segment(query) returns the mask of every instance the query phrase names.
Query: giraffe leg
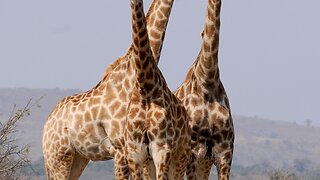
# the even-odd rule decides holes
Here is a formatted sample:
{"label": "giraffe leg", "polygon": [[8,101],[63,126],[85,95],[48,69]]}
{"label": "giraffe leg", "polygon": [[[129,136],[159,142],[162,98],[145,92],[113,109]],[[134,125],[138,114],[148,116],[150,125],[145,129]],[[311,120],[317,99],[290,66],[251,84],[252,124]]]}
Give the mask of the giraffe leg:
{"label": "giraffe leg", "polygon": [[187,179],[190,180],[204,180],[209,178],[212,165],[213,165],[213,160],[209,159],[204,159],[197,161],[197,159],[193,155],[191,162],[192,163],[189,163],[187,170]]}
{"label": "giraffe leg", "polygon": [[190,148],[186,147],[184,148],[179,148],[179,151],[175,152],[173,156],[172,157],[171,163],[169,171],[169,179],[182,180],[184,179],[184,176],[187,169],[187,165],[189,164],[190,160]]}
{"label": "giraffe leg", "polygon": [[156,169],[154,163],[152,159],[148,159],[144,165],[144,180],[155,180],[156,178]]}
{"label": "giraffe leg", "polygon": [[131,174],[131,179],[134,180],[143,180],[143,166],[140,164],[130,160],[129,158],[128,163],[128,164]]}
{"label": "giraffe leg", "polygon": [[225,151],[222,153],[220,155],[216,162],[216,164],[219,180],[229,180],[230,173],[232,160],[232,150],[230,151]]}
{"label": "giraffe leg", "polygon": [[145,145],[136,142],[134,143],[130,143],[126,144],[126,156],[132,180],[142,180],[144,175],[143,172],[144,166],[146,165],[147,159],[147,149]]}
{"label": "giraffe leg", "polygon": [[61,153],[62,152],[58,152],[50,154],[44,154],[45,163],[47,178],[49,180],[53,180],[57,179],[62,180],[68,180],[69,178],[75,154],[75,153],[74,149],[73,151],[69,151]]}
{"label": "giraffe leg", "polygon": [[78,153],[76,152],[74,157],[71,170],[70,174],[70,178],[68,179],[79,179],[79,178],[89,161],[89,160],[85,158]]}
{"label": "giraffe leg", "polygon": [[169,149],[165,148],[158,150],[158,152],[156,152],[153,149],[153,157],[156,169],[156,172],[157,180],[165,180],[169,179],[169,168],[171,161],[171,154]]}
{"label": "giraffe leg", "polygon": [[196,169],[197,163],[195,155],[192,153],[188,164],[187,167],[186,175],[188,180],[196,180]]}
{"label": "giraffe leg", "polygon": [[197,175],[199,180],[200,179],[208,179],[210,175],[211,169],[214,161],[210,159],[206,159],[208,158],[201,160],[199,163],[199,164],[196,169]]}
{"label": "giraffe leg", "polygon": [[116,150],[115,153],[114,159],[114,163],[115,179],[118,180],[128,180],[129,178],[129,171],[126,158],[124,154],[123,150]]}

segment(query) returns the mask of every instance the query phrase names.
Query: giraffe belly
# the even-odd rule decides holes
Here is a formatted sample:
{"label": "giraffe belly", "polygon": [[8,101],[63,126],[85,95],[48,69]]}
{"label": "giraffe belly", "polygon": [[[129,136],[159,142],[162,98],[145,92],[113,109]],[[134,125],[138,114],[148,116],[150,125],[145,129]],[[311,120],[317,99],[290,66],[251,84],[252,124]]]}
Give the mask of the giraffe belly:
{"label": "giraffe belly", "polygon": [[71,138],[71,142],[76,151],[84,157],[93,161],[101,161],[113,159],[114,155],[113,151],[113,147],[110,141],[108,136],[104,133],[97,134],[96,131],[89,131],[85,128],[80,131],[81,132],[71,131],[70,134]]}

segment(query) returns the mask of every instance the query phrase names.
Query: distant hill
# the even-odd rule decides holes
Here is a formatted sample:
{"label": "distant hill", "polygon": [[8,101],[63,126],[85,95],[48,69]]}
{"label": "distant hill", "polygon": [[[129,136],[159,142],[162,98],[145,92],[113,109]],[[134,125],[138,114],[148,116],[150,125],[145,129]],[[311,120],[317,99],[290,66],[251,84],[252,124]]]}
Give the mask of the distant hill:
{"label": "distant hill", "polygon": [[[296,167],[302,164],[305,166],[320,166],[320,127],[315,127],[286,122],[268,120],[257,117],[247,117],[234,115],[234,122],[236,133],[235,151],[233,165],[235,166],[240,165],[243,167],[253,167],[259,165],[263,165],[263,167],[283,168]],[[15,103],[17,108],[21,108],[27,103],[30,98],[36,100],[43,97],[39,103],[40,107],[31,109],[31,116],[22,121],[18,124],[19,132],[16,137],[19,138],[21,143],[31,145],[30,157],[34,160],[38,160],[42,155],[41,147],[42,129],[47,117],[56,104],[65,96],[74,94],[80,92],[80,90],[74,89],[67,90],[55,89],[36,89],[14,88],[8,89],[0,89],[0,118],[3,122],[10,114]]]}
{"label": "distant hill", "polygon": [[249,166],[263,163],[268,164],[274,167],[282,167],[289,166],[300,160],[309,160],[316,165],[320,165],[320,140],[316,137],[320,137],[320,128],[318,127],[305,126],[294,123],[277,121],[268,120],[256,117],[235,116],[234,121],[236,133],[235,154],[234,163]]}

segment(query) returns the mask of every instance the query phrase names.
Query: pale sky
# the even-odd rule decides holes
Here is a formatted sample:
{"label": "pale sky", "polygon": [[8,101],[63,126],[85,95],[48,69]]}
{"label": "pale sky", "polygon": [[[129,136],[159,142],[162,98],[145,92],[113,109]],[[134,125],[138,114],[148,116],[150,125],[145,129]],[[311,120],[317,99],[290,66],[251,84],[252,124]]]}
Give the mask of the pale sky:
{"label": "pale sky", "polygon": [[[297,121],[302,122],[307,119],[320,124],[319,104],[320,100],[320,73],[319,69],[320,65],[320,0],[222,0],[221,34],[220,41],[219,62],[221,77],[229,96],[233,113],[238,115],[257,116],[276,120]],[[102,76],[106,67],[118,57],[125,53],[131,40],[131,23],[129,0],[119,0],[115,1],[105,0],[27,0],[0,0],[0,88],[13,87],[40,88],[78,88],[82,90],[87,90],[96,85]],[[184,79],[187,70],[196,58],[200,48],[200,33],[203,27],[205,11],[207,0],[176,0],[173,8],[159,65],[171,89],[176,89]],[[146,10],[152,0],[145,0]]]}

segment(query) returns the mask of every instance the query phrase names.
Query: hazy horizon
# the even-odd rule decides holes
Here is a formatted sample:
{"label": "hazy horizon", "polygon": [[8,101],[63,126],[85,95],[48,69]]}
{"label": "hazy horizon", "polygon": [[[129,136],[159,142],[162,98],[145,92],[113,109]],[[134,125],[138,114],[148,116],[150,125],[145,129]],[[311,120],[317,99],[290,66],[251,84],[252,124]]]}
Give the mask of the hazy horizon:
{"label": "hazy horizon", "polygon": [[[219,63],[221,78],[229,96],[233,114],[257,116],[269,119],[302,122],[309,118],[313,123],[320,124],[319,106],[320,96],[319,70],[320,64],[319,36],[320,26],[317,22],[320,18],[319,1],[315,0],[300,1],[296,0],[287,0],[255,1],[246,0],[242,1],[222,1],[219,59]],[[69,1],[14,0],[10,1],[0,1],[0,58],[1,62],[0,71],[0,88],[20,87],[31,88],[52,88],[88,90],[96,85],[100,80],[107,66],[125,53],[131,40],[130,10],[128,1]],[[159,66],[167,81],[170,89],[175,90],[182,82],[188,69],[194,61],[199,51],[201,40],[200,36],[204,23],[204,18],[207,1],[175,1],[170,20]],[[145,0],[146,10],[152,0]]]}

